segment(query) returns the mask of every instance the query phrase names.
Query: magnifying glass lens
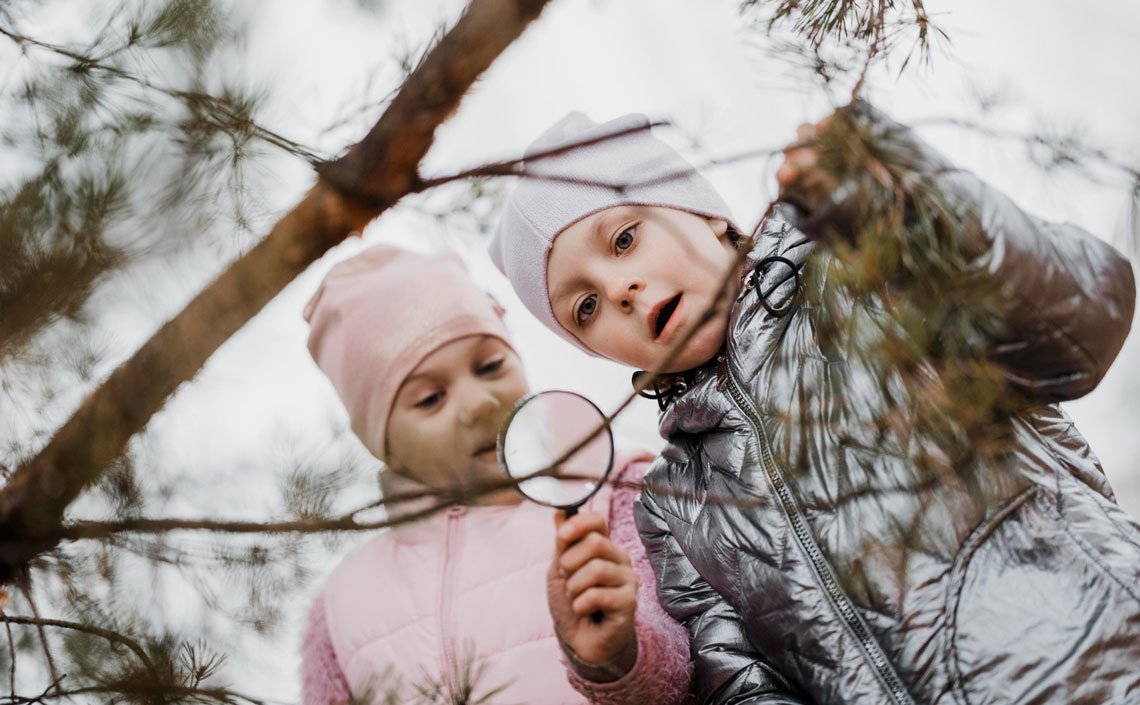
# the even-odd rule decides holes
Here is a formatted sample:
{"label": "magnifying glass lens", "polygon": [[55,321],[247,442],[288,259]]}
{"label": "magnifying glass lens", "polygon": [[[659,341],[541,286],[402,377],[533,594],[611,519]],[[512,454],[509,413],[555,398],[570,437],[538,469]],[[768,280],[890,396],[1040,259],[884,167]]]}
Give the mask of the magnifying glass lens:
{"label": "magnifying glass lens", "polygon": [[562,391],[547,391],[524,398],[510,413],[499,437],[498,449],[500,463],[508,476],[519,481],[518,490],[529,499],[545,505],[569,510],[575,509],[587,500],[605,480],[613,464],[613,440],[604,415],[591,401],[575,393]]}

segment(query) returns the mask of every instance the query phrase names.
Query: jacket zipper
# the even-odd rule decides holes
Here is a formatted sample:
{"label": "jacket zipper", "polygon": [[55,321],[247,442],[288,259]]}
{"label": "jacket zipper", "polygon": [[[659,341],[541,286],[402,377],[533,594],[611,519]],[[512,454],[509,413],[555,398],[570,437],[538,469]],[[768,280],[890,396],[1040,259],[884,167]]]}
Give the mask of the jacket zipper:
{"label": "jacket zipper", "polygon": [[439,608],[441,651],[443,662],[443,679],[448,691],[449,701],[455,701],[455,689],[454,676],[458,673],[451,631],[451,602],[455,568],[457,535],[461,527],[459,523],[465,511],[463,507],[452,507],[447,510],[447,524],[444,559],[443,578],[440,594]]}
{"label": "jacket zipper", "polygon": [[841,588],[832,568],[823,555],[771,454],[759,417],[751,403],[742,392],[733,372],[726,363],[723,378],[718,381],[718,387],[725,386],[733,400],[752,425],[760,446],[765,472],[796,537],[807,556],[821,585],[850,633],[854,636],[870,660],[893,702],[899,705],[913,705],[913,701],[876,640]]}

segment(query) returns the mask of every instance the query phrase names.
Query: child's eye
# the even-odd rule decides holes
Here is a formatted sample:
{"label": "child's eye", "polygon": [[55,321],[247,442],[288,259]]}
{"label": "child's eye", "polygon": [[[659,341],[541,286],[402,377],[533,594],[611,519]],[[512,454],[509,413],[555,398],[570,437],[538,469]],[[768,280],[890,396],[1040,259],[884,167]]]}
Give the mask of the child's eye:
{"label": "child's eye", "polygon": [[435,392],[428,396],[426,396],[415,402],[414,407],[422,409],[429,409],[433,408],[441,402],[444,396],[443,392]]}
{"label": "child's eye", "polygon": [[493,374],[501,369],[505,361],[505,357],[500,357],[487,362],[481,365],[475,370],[478,375],[484,376]]}
{"label": "child's eye", "polygon": [[614,249],[617,254],[622,254],[634,244],[635,236],[635,227],[631,226],[618,234],[614,241]]}
{"label": "child's eye", "polygon": [[580,301],[574,313],[575,322],[580,326],[585,325],[595,312],[597,307],[597,295],[591,294]]}

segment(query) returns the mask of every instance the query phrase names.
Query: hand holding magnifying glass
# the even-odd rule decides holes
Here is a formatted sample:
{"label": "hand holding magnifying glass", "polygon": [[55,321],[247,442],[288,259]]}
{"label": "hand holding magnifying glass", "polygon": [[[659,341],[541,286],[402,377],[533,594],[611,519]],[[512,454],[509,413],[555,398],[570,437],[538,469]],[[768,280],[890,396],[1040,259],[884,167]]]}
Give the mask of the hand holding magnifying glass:
{"label": "hand holding magnifying glass", "polygon": [[[508,477],[518,481],[517,488],[522,495],[535,502],[561,510],[566,519],[573,517],[581,506],[603,486],[613,466],[614,456],[613,438],[604,414],[588,399],[572,392],[550,391],[524,397],[509,413],[499,434],[497,448],[500,465]],[[575,546],[582,541],[599,541],[588,531],[579,531],[572,525],[573,541],[560,541],[557,552],[558,560],[569,554],[574,572],[588,561],[573,562],[576,556],[588,556],[586,549],[590,547],[599,559],[606,556],[597,546]],[[595,626],[605,620],[607,613],[598,608],[589,615]],[[562,576],[568,587],[582,580],[570,575]],[[603,516],[600,535],[609,543]],[[614,546],[621,555],[628,568],[628,557]]]}

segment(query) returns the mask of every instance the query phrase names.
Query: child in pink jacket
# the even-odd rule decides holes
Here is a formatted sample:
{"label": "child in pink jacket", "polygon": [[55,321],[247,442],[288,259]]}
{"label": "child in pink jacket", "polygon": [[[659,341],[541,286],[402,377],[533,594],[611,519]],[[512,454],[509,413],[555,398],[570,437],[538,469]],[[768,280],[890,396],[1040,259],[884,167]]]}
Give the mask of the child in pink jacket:
{"label": "child in pink jacket", "polygon": [[[552,522],[552,510],[524,501],[511,489],[394,526],[358,547],[333,570],[314,601],[302,646],[304,705],[344,705],[350,701],[397,703],[421,701],[474,702],[489,695],[491,703],[679,703],[686,699],[692,674],[686,630],[663,613],[654,593],[654,578],[633,521],[632,505],[649,456],[620,453],[614,470],[621,485],[605,487],[571,520]],[[346,404],[354,432],[386,466],[380,477],[384,496],[427,490],[460,490],[499,476],[494,443],[503,416],[528,391],[519,358],[512,348],[496,303],[472,284],[458,258],[449,255],[426,257],[381,245],[334,267],[306,308],[310,351]],[[437,500],[428,498],[390,508],[391,515],[411,517]],[[598,624],[590,616],[598,610],[605,616]]]}

